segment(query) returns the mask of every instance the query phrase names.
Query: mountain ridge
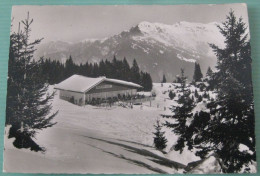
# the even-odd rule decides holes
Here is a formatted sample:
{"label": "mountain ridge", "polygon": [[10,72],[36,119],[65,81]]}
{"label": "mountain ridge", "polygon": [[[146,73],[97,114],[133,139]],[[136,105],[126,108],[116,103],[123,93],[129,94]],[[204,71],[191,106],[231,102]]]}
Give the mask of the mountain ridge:
{"label": "mountain ridge", "polygon": [[199,62],[204,73],[209,66],[213,67],[216,63],[216,58],[209,45],[210,42],[222,47],[224,46],[224,39],[216,26],[218,23],[214,22],[206,24],[201,23],[179,22],[171,25],[159,23],[154,23],[143,21],[132,27],[131,28],[113,36],[101,39],[86,39],[76,43],[70,43],[61,41],[51,42],[41,45],[37,48],[36,57],[43,56],[52,60],[57,60],[64,62],[71,56],[76,64],[88,62],[92,63],[107,59],[111,61],[114,55],[121,60],[125,57],[131,65],[133,59],[136,59],[142,70],[151,73],[154,82],[160,82],[164,73],[168,81],[173,81],[175,75],[180,73],[180,68],[184,68],[190,80],[192,79],[194,64],[195,62]]}

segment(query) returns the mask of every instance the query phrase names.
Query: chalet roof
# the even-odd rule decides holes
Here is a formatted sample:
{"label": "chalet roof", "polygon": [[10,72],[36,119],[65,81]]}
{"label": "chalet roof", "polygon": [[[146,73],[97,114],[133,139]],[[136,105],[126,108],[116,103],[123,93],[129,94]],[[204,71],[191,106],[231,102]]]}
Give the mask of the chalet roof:
{"label": "chalet roof", "polygon": [[102,82],[106,81],[118,84],[139,88],[143,87],[139,85],[134,83],[121,80],[114,79],[110,79],[105,77],[92,78],[74,74],[70,77],[63,81],[58,84],[55,85],[55,89],[59,89],[72,91],[77,92],[86,92]]}

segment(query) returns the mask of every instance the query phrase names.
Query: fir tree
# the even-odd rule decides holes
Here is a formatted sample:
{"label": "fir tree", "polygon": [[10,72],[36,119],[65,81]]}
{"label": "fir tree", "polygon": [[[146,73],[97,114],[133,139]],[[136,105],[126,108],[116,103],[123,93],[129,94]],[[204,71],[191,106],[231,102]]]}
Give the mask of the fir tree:
{"label": "fir tree", "polygon": [[156,149],[161,150],[165,149],[167,145],[167,140],[164,135],[165,133],[166,132],[162,132],[162,125],[160,125],[160,121],[158,119],[156,122],[156,125],[154,125],[156,132],[152,133],[155,135],[154,140],[154,144],[156,148]]}
{"label": "fir tree", "polygon": [[98,63],[94,63],[94,64],[86,62],[85,64],[80,64],[78,65],[73,62],[73,58],[71,56],[66,60],[65,64],[62,64],[58,61],[52,61],[49,59],[41,59],[42,71],[42,75],[45,75],[46,82],[52,84],[56,84],[66,79],[74,74],[79,74],[85,76],[92,77],[105,76],[109,78],[119,79],[122,80],[134,82],[143,86],[143,91],[150,91],[152,88],[152,79],[150,73],[140,71],[139,67],[135,59],[133,63],[133,67],[131,69],[125,57],[123,61],[119,60],[114,56],[112,62],[106,60],[102,60]]}
{"label": "fir tree", "polygon": [[210,67],[208,67],[208,69],[206,73],[206,77],[205,80],[208,84],[207,88],[205,89],[208,90],[213,90],[216,86],[216,84],[215,75]]}
{"label": "fir tree", "polygon": [[75,66],[75,65],[72,59],[72,57],[70,54],[69,59],[66,60],[65,65],[65,79],[73,75],[74,73],[75,75],[75,69],[76,71]]}
{"label": "fir tree", "polygon": [[99,75],[101,76],[105,76],[106,74],[106,66],[104,60],[102,59],[99,64]]}
{"label": "fir tree", "polygon": [[194,106],[194,104],[191,98],[190,97],[190,91],[187,89],[186,84],[186,76],[184,76],[184,71],[185,70],[181,69],[181,74],[180,78],[181,86],[180,95],[181,95],[177,101],[179,105],[171,110],[175,113],[174,114],[171,118],[175,119],[175,122],[173,123],[169,121],[166,121],[165,126],[172,129],[172,130],[178,137],[177,143],[174,147],[174,150],[182,152],[184,147],[185,147],[185,142],[187,141],[189,146],[189,140],[190,140],[188,136],[189,135],[186,131],[188,127],[187,126],[186,122],[191,118],[193,114],[191,112]]}
{"label": "fir tree", "polygon": [[121,74],[124,75],[126,79],[126,81],[130,81],[130,77],[129,79],[130,73],[130,68],[129,64],[124,56],[122,67],[123,67],[122,70],[123,73]]}
{"label": "fir tree", "polygon": [[197,99],[199,96],[197,89],[195,89],[194,97],[195,96]]}
{"label": "fir tree", "polygon": [[92,73],[92,77],[96,77],[100,76],[99,71],[99,67],[97,63],[94,63]]}
{"label": "fir tree", "polygon": [[212,69],[210,68],[212,67],[208,67],[206,74],[207,77],[211,77],[213,73]]}
{"label": "fir tree", "polygon": [[[251,61],[250,44],[247,38],[246,29],[247,28],[241,17],[237,20],[233,11],[231,11],[222,26],[218,26],[221,33],[225,38],[225,48],[220,48],[217,46],[212,44],[211,46],[217,57],[217,71],[212,75],[216,83],[215,91],[217,92],[217,96],[215,100],[207,105],[210,111],[209,113],[204,112],[198,114],[196,118],[202,122],[198,124],[194,118],[192,125],[194,129],[194,137],[195,145],[200,150],[196,153],[202,157],[205,157],[208,152],[213,152],[217,154],[223,162],[222,169],[224,173],[230,173],[239,172],[243,166],[247,170],[251,170],[247,165],[256,160],[254,124],[254,111],[251,72]],[[248,151],[247,152],[240,149],[241,145],[248,146]],[[206,120],[200,120],[204,118]]]}
{"label": "fir tree", "polygon": [[141,80],[141,86],[143,86],[143,90],[145,91],[149,91],[152,90],[153,85],[152,84],[152,79],[150,75],[151,74],[141,72],[140,74]]}
{"label": "fir tree", "polygon": [[162,83],[166,83],[166,81],[167,83],[166,78],[164,73],[163,76]]}
{"label": "fir tree", "polygon": [[29,148],[35,151],[44,151],[44,148],[40,147],[33,139],[38,130],[39,130],[53,126],[55,123],[51,122],[57,112],[47,117],[51,110],[50,100],[53,98],[54,94],[47,94],[48,86],[45,82],[45,78],[41,74],[42,64],[41,66],[41,61],[37,61],[32,57],[35,50],[35,46],[40,43],[42,39],[36,40],[32,42],[29,40],[31,29],[30,27],[33,21],[33,20],[29,18],[29,12],[26,19],[21,22],[25,28],[21,31],[19,22],[18,33],[13,32],[10,37],[9,63],[8,82],[7,107],[6,108],[6,125],[11,125],[8,138],[14,137],[15,139],[13,143],[16,148]]}
{"label": "fir tree", "polygon": [[136,60],[135,58],[133,61],[133,64],[131,68],[131,78],[132,80],[131,81],[135,83],[140,84],[140,77],[139,70],[140,70]]}
{"label": "fir tree", "polygon": [[195,82],[201,81],[202,77],[203,77],[199,63],[195,63],[194,71],[193,80]]}

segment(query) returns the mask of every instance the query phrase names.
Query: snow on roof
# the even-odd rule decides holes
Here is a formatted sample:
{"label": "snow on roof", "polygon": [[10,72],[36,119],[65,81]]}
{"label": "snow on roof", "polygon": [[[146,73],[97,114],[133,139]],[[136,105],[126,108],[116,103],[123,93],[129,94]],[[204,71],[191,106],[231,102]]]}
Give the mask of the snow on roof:
{"label": "snow on roof", "polygon": [[106,81],[116,83],[125,85],[139,88],[141,88],[143,87],[139,85],[134,83],[121,80],[113,79],[105,78]]}
{"label": "snow on roof", "polygon": [[105,79],[104,77],[92,78],[79,75],[78,75],[75,74],[70,77],[56,85],[55,86],[56,89],[68,90],[78,92],[86,92],[84,91],[88,90],[104,80]]}
{"label": "snow on roof", "polygon": [[134,83],[120,80],[115,79],[111,79],[104,77],[92,78],[74,74],[70,77],[56,85],[55,84],[55,89],[70,90],[70,91],[81,92],[86,92],[95,86],[104,81],[112,82],[114,83],[121,84],[134,87],[140,88],[143,87],[139,85]]}

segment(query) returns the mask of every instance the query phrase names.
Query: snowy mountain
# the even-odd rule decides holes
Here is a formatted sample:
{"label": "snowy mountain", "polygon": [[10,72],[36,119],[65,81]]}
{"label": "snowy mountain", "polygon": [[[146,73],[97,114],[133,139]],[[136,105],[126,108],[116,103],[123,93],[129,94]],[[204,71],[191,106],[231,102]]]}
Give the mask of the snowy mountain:
{"label": "snowy mountain", "polygon": [[219,46],[224,46],[224,40],[217,27],[217,23],[211,23],[205,24],[199,23],[181,22],[171,25],[158,23],[142,22],[127,31],[124,31],[117,35],[102,39],[87,39],[74,44],[58,41],[40,45],[36,53],[36,57],[44,56],[53,60],[59,60],[65,62],[70,54],[76,63],[94,62],[98,62],[104,59],[112,60],[112,59],[115,54],[118,59],[122,59],[125,57],[131,63],[134,58],[136,59],[142,70],[151,73],[154,82],[158,82],[162,80],[162,75],[166,73],[166,78],[171,82],[175,77],[175,75],[180,73],[180,68],[184,68],[186,74],[191,80],[193,73],[194,63],[199,62],[201,66],[203,73],[205,73],[208,66],[214,66],[216,62],[216,58],[208,44],[213,43]]}

